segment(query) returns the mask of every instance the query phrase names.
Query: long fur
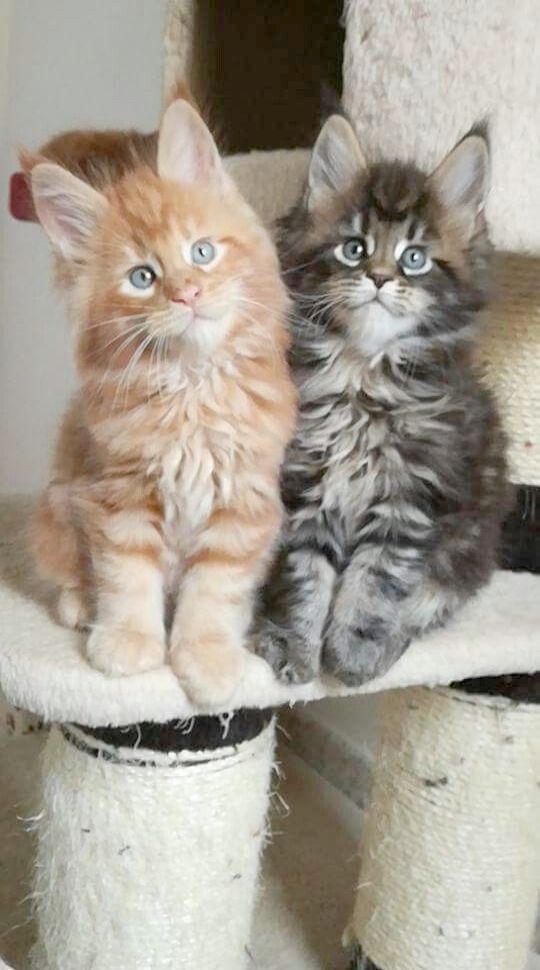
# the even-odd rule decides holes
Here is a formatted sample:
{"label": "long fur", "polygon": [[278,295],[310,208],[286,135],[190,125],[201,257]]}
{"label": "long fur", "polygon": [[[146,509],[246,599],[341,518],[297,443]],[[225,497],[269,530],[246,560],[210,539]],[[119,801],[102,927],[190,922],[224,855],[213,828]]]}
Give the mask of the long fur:
{"label": "long fur", "polygon": [[[66,246],[78,247],[73,257],[57,249],[61,283],[66,290],[75,326],[75,351],[80,388],[64,420],[57,447],[52,481],[44,496],[34,527],[34,550],[41,569],[60,586],[60,617],[70,625],[92,627],[87,649],[90,662],[108,674],[129,674],[164,663],[167,641],[167,614],[171,614],[170,661],[192,698],[203,704],[222,703],[232,692],[242,669],[244,633],[250,621],[254,588],[263,580],[281,522],[279,469],[294,426],[295,396],[286,361],[288,300],[273,245],[264,229],[223,172],[207,131],[204,143],[195,145],[194,159],[207,153],[213,171],[190,184],[160,176],[148,166],[140,165],[99,193],[87,188],[81,196],[89,207],[99,199],[99,218],[90,232],[83,219],[69,220]],[[36,207],[48,232],[61,232],[54,221],[54,180],[63,174],[54,166],[37,165],[32,172]],[[208,270],[185,261],[186,246],[196,239],[212,239],[222,250],[218,264]],[[131,267],[151,263],[160,271],[150,295],[140,295],[127,284]],[[186,286],[200,289],[199,302],[192,318],[176,299]],[[82,192],[81,182],[60,180],[70,190]]]}
{"label": "long fur", "polygon": [[[322,670],[354,685],[384,673],[414,637],[443,622],[487,581],[494,567],[501,520],[507,508],[504,443],[491,397],[470,365],[475,320],[489,293],[489,244],[483,212],[487,151],[483,134],[477,132],[430,178],[413,166],[387,163],[367,168],[345,118],[329,120],[315,148],[306,195],[281,225],[281,260],[295,302],[292,362],[300,397],[299,429],[287,455],[282,484],[287,516],[282,547],[264,596],[256,647],[285,680],[306,681]],[[432,263],[429,273],[406,277],[395,255],[412,242],[424,248]],[[344,265],[336,256],[336,247],[350,239],[364,239],[367,251],[355,266]],[[373,278],[386,281],[377,290]]]}

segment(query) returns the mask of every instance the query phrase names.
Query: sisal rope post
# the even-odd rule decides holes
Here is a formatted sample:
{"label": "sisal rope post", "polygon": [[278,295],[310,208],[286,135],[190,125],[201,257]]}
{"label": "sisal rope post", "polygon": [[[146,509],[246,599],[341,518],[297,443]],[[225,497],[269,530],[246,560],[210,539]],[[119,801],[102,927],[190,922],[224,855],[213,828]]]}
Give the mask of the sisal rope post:
{"label": "sisal rope post", "polygon": [[493,301],[486,315],[479,351],[479,362],[484,371],[486,380],[495,395],[508,442],[508,456],[511,479],[514,483],[540,487],[540,257],[498,252],[495,263],[495,289]]}
{"label": "sisal rope post", "polygon": [[[383,155],[404,160],[412,159],[431,171],[464,133],[481,118],[489,119],[493,178],[486,209],[491,236],[497,250],[494,300],[486,315],[479,360],[496,397],[509,443],[511,481],[526,486],[540,486],[540,212],[540,182],[536,174],[540,160],[540,139],[537,122],[540,73],[537,38],[540,21],[540,9],[535,0],[478,0],[474,3],[452,0],[439,4],[426,0],[379,0],[376,10],[370,0],[345,0],[346,33],[343,69],[343,102],[369,160]],[[395,57],[390,63],[385,52],[393,48]],[[479,35],[486,39],[479,47]]]}
{"label": "sisal rope post", "polygon": [[194,49],[193,50],[195,16],[196,12],[194,0],[167,0],[163,40],[163,64],[162,71],[164,100],[168,98],[170,92],[174,91],[178,81],[184,79],[188,81],[192,78]]}
{"label": "sisal rope post", "polygon": [[207,750],[149,750],[142,747],[113,745],[75,727],[52,727],[44,755],[41,809],[37,816],[38,846],[33,895],[39,938],[32,955],[31,970],[141,970],[146,967],[159,970],[242,970],[248,962],[248,945],[260,853],[265,833],[265,818],[274,744],[273,719],[252,739]]}
{"label": "sisal rope post", "polygon": [[362,837],[360,878],[349,937],[360,945],[363,956],[381,970],[495,970],[524,970],[535,917],[540,869],[540,707],[500,698],[466,694],[456,690],[415,688],[386,695],[383,732],[374,772],[372,797]]}

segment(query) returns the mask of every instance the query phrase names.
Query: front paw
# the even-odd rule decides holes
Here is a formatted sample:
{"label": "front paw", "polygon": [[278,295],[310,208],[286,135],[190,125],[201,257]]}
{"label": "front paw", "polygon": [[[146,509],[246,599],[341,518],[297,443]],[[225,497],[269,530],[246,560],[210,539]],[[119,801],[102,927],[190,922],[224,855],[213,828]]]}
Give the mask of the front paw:
{"label": "front paw", "polygon": [[224,708],[231,700],[242,678],[247,654],[243,647],[218,637],[212,638],[173,641],[170,658],[172,668],[189,698],[195,704],[203,708]]}
{"label": "front paw", "polygon": [[354,626],[333,621],[330,625],[325,637],[322,655],[322,671],[330,674],[348,686],[360,686],[373,679],[382,676],[398,660],[410,641],[379,625],[375,636],[372,623],[363,627]]}
{"label": "front paw", "polygon": [[83,592],[80,588],[74,587],[69,588],[65,587],[60,593],[57,606],[58,618],[63,625],[71,629],[83,630],[88,628],[89,615]]}
{"label": "front paw", "polygon": [[289,684],[301,684],[310,682],[318,674],[318,650],[301,635],[297,633],[286,629],[269,620],[263,622],[254,638],[254,651],[260,656],[271,666],[276,676],[281,682]]}
{"label": "front paw", "polygon": [[97,626],[92,631],[86,644],[86,654],[91,665],[109,676],[116,677],[137,674],[162,666],[165,660],[166,650],[164,640],[154,635],[120,626],[111,628]]}

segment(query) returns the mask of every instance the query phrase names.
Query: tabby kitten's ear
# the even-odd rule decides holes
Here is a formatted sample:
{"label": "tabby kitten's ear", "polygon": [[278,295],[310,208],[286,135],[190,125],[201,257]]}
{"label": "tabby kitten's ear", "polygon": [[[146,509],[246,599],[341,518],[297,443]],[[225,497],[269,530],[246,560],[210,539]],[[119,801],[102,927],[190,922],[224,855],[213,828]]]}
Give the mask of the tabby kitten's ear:
{"label": "tabby kitten's ear", "polygon": [[342,115],[332,115],[325,123],[317,139],[312,154],[308,178],[308,208],[315,208],[319,203],[333,194],[340,194],[348,190],[354,183],[359,174],[366,166],[355,132],[349,122]]}
{"label": "tabby kitten's ear", "polygon": [[490,163],[488,142],[482,134],[474,132],[464,138],[447,156],[430,177],[428,181],[435,194],[446,210],[451,220],[461,231],[468,241],[473,235],[478,215],[484,208],[489,187]]}
{"label": "tabby kitten's ear", "polygon": [[31,172],[31,182],[34,204],[40,222],[57,252],[67,260],[76,260],[82,256],[86,245],[96,226],[107,210],[108,203],[105,197],[86,183],[55,163],[44,162],[36,165]]}
{"label": "tabby kitten's ear", "polygon": [[221,187],[227,184],[228,180],[215,142],[209,130],[200,116],[186,100],[176,100],[165,111],[159,133],[157,163],[158,173],[161,177],[175,181],[185,185],[200,182],[212,182]]}

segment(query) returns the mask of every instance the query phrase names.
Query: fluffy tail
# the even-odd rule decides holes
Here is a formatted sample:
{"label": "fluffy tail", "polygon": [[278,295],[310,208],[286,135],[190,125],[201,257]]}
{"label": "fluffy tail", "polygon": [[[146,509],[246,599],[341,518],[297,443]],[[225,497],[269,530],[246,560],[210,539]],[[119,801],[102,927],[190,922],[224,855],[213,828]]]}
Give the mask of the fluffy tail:
{"label": "fluffy tail", "polygon": [[[148,133],[142,133],[136,130],[76,130],[63,133],[52,138],[35,152],[22,147],[18,153],[20,166],[26,178],[27,202],[24,218],[38,220],[33,207],[29,177],[34,167],[40,162],[51,161],[61,165],[96,188],[101,189],[116,181],[139,165],[154,167],[156,160],[158,129]],[[184,79],[176,80],[165,94],[162,114],[171,103],[178,99],[186,100],[199,112],[198,106]],[[19,196],[23,190],[22,179],[18,188]]]}

